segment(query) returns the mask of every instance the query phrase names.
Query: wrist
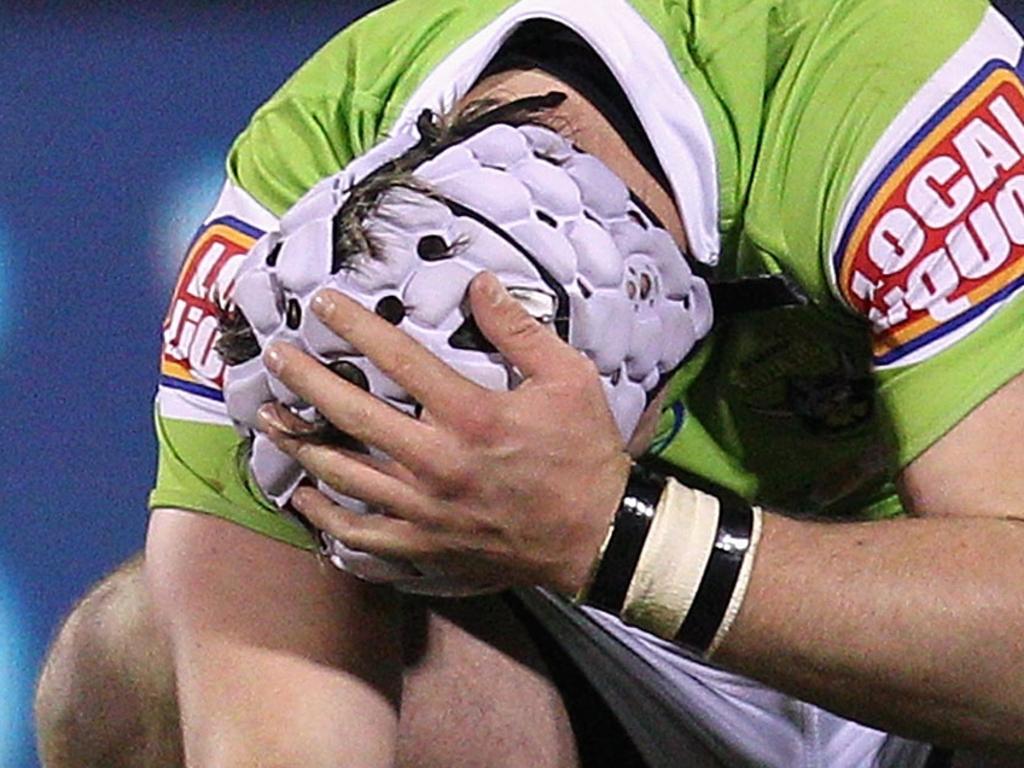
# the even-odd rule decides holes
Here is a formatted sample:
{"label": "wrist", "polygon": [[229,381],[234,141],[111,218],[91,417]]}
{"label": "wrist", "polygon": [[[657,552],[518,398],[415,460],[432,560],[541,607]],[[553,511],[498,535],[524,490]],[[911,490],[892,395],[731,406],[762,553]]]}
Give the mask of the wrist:
{"label": "wrist", "polygon": [[584,555],[576,561],[578,565],[574,570],[572,576],[562,585],[561,593],[572,597],[575,602],[581,602],[584,594],[589,588],[609,546],[616,521],[620,512],[621,501],[627,493],[629,484],[635,468],[633,458],[623,452],[613,472],[609,472],[608,490],[603,495],[604,501],[598,504],[603,513],[600,517],[593,517],[597,524],[590,529],[587,542],[583,548]]}
{"label": "wrist", "polygon": [[712,655],[729,630],[744,598],[760,534],[762,511],[733,496],[705,493],[638,467],[634,467],[605,545],[587,583],[576,595],[578,601],[619,616],[624,622],[637,626],[703,655]]}

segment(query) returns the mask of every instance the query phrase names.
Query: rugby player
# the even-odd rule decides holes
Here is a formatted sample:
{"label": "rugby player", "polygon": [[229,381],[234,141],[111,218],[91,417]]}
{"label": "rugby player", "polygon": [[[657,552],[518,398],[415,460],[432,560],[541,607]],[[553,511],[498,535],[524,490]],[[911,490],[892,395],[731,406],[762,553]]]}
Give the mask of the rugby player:
{"label": "rugby player", "polygon": [[[393,758],[399,700],[394,623],[387,593],[320,570],[313,559],[271,541],[310,545],[309,536],[253,499],[252,484],[238,479],[237,439],[215,401],[220,362],[207,354],[213,334],[211,291],[250,244],[311,187],[423,109],[499,88],[518,98],[555,89],[571,94],[563,113],[576,141],[621,176],[693,256],[725,278],[780,273],[789,277],[798,305],[729,320],[675,379],[656,449],[663,459],[768,508],[757,512],[712,489],[706,503],[747,520],[745,534],[731,540],[720,515],[686,512],[726,545],[700,557],[651,555],[641,530],[625,534],[619,505],[631,470],[595,372],[534,324],[487,277],[473,282],[472,314],[496,347],[543,384],[500,396],[481,394],[338,295],[321,304],[323,321],[357,346],[408,391],[432,391],[420,399],[427,414],[464,413],[400,437],[386,428],[393,414],[286,347],[272,346],[265,359],[282,383],[345,430],[392,455],[402,441],[413,465],[376,474],[331,447],[305,444],[264,420],[277,445],[344,493],[373,502],[388,494],[389,518],[354,516],[313,490],[300,490],[291,502],[308,519],[352,548],[383,556],[418,559],[447,572],[494,584],[534,584],[590,599],[641,629],[590,613],[603,635],[570,610],[554,618],[589,638],[615,636],[656,672],[650,686],[685,714],[708,748],[730,764],[779,764],[808,750],[829,764],[923,764],[925,752],[869,732],[825,727],[826,712],[798,707],[758,741],[714,704],[745,682],[685,658],[641,630],[648,629],[738,672],[857,720],[920,739],[1020,749],[1021,681],[1014,673],[1021,625],[1017,455],[1011,449],[1022,398],[1015,341],[1024,204],[1017,173],[1024,151],[1018,34],[984,2],[949,2],[924,30],[913,8],[880,2],[732,3],[686,8],[642,2],[590,5],[545,0],[516,3],[395,3],[351,27],[316,55],[255,117],[228,159],[231,181],[193,254],[169,317],[159,413],[162,447],[147,566],[175,648],[188,752],[198,765],[243,762],[253,750],[281,749],[280,762],[388,762]],[[487,765],[511,754],[492,733],[464,721],[428,733],[482,737],[472,753]],[[539,743],[563,713],[516,707],[517,730]],[[609,594],[608,583],[632,587],[636,575],[647,581],[645,606]],[[675,509],[666,489],[681,488],[663,477],[647,484],[650,505]],[[721,583],[712,568],[738,539],[742,557]],[[635,556],[612,564],[601,548],[626,536]],[[844,525],[786,519],[781,513],[848,520]],[[515,683],[488,691],[496,702],[523,690]],[[696,633],[685,621],[689,604],[706,619]],[[712,692],[695,708],[687,684]],[[715,610],[694,590],[707,578]],[[409,469],[433,478],[429,487],[409,481]],[[664,582],[673,568],[694,587]]]}

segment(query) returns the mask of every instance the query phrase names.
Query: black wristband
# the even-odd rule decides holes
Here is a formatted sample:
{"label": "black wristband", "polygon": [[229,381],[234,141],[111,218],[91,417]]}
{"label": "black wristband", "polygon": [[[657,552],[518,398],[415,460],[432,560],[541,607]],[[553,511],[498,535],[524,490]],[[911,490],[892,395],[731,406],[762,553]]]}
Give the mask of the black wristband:
{"label": "black wristband", "polygon": [[634,464],[616,515],[609,541],[586,596],[586,603],[617,616],[621,612],[628,589],[644,546],[654,513],[666,483],[666,478]]}
{"label": "black wristband", "polygon": [[724,498],[719,497],[719,523],[711,555],[690,608],[676,636],[676,642],[701,654],[706,654],[720,627],[737,586],[744,560],[752,542],[754,512],[750,505],[740,499],[728,495]]}

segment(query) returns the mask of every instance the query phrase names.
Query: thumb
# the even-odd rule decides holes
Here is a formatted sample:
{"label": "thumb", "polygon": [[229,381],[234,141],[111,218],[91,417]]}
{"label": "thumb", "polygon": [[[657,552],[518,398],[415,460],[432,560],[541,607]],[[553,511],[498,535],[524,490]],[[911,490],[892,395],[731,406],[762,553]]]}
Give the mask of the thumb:
{"label": "thumb", "polygon": [[479,329],[507,360],[520,370],[525,377],[534,378],[557,369],[567,356],[578,354],[554,333],[531,316],[514,297],[507,292],[498,279],[490,272],[482,272],[475,277],[470,286],[469,294],[471,311]]}

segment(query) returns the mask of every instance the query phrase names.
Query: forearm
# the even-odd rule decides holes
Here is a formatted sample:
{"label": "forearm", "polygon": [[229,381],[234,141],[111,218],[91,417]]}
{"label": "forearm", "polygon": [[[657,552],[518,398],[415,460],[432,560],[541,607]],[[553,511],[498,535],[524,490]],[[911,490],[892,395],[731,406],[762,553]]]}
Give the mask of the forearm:
{"label": "forearm", "polygon": [[1013,743],[1024,748],[1024,678],[1019,669],[1024,645],[1024,524],[998,519],[909,519],[863,524],[804,523],[766,514],[763,534],[744,604],[728,636],[714,658],[722,664],[835,711],[878,727],[944,743],[975,744]]}

